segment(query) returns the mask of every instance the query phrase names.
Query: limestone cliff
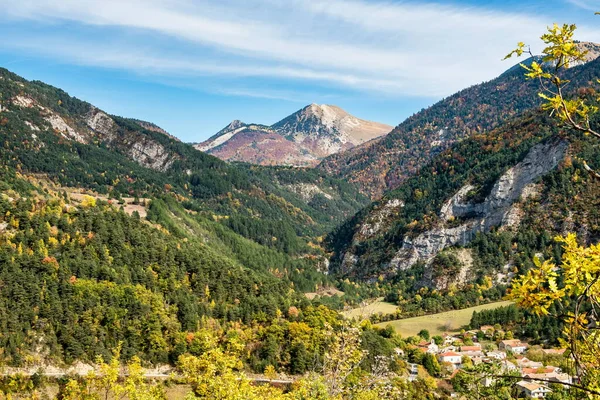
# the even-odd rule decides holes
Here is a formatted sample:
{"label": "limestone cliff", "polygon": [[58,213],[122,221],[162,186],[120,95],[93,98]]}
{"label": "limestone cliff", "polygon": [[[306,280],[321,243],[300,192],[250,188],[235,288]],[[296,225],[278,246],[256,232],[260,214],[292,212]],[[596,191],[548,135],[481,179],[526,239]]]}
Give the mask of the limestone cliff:
{"label": "limestone cliff", "polygon": [[[422,233],[414,238],[405,237],[401,248],[394,256],[390,263],[390,267],[394,269],[404,269],[408,268],[418,261],[428,262],[437,254],[445,248],[451,246],[468,244],[478,232],[488,232],[492,227],[503,226],[513,226],[517,224],[514,211],[515,204],[523,195],[532,192],[526,189],[539,178],[555,168],[563,158],[567,149],[567,143],[563,141],[538,144],[530,150],[525,159],[502,175],[495,184],[490,194],[480,203],[471,203],[466,200],[466,194],[474,188],[470,185],[466,185],[444,204],[440,212],[441,220],[438,227]],[[457,226],[448,227],[448,221],[458,219],[464,222]]]}
{"label": "limestone cliff", "polygon": [[[436,216],[434,211],[423,218],[419,225],[405,216],[414,206],[413,191],[403,194],[401,199],[392,197],[381,201],[348,225],[351,233],[344,243],[349,243],[337,256],[332,265],[336,273],[359,275],[366,279],[372,279],[380,274],[392,275],[396,272],[407,270],[418,262],[426,264],[421,283],[441,289],[464,282],[469,271],[469,257],[461,252],[462,267],[451,274],[436,274],[432,265],[434,258],[442,252],[456,252],[455,246],[467,246],[477,234],[489,232],[493,228],[514,230],[519,226],[523,214],[522,205],[524,200],[539,193],[538,180],[551,171],[563,160],[569,144],[561,139],[551,139],[524,149],[521,156],[512,164],[506,164],[503,173],[498,171],[496,180],[488,181],[488,193],[481,195],[482,188],[473,183],[476,179],[467,181],[444,201],[438,203]],[[411,224],[415,228],[404,229]],[[407,232],[399,235],[395,232]]]}

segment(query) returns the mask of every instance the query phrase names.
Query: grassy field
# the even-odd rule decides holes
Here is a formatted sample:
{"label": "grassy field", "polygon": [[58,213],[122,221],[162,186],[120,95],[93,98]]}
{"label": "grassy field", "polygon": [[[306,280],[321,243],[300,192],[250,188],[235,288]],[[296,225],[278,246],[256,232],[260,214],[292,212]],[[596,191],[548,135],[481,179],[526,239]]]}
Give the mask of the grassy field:
{"label": "grassy field", "polygon": [[[461,310],[456,310],[435,314],[387,322],[379,324],[376,326],[384,327],[391,325],[404,337],[415,336],[423,329],[427,329],[432,336],[441,334],[445,332],[455,332],[460,330],[463,326],[468,325],[474,311],[493,309],[510,305],[512,301],[503,301],[482,305]],[[451,329],[446,329],[447,324]]]}
{"label": "grassy field", "polygon": [[383,298],[380,298],[375,301],[365,306],[356,308],[346,311],[342,312],[343,316],[350,319],[354,318],[363,319],[368,319],[370,315],[379,313],[388,314],[394,313],[398,307],[396,305],[389,303],[383,301]]}

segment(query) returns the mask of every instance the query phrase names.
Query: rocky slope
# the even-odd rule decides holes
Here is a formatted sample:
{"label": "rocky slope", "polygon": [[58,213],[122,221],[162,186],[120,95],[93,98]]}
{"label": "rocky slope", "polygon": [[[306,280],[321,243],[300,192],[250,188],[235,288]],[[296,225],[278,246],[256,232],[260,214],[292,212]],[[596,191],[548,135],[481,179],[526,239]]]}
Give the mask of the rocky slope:
{"label": "rocky slope", "polygon": [[315,166],[322,158],[341,151],[347,150],[388,133],[393,127],[384,124],[358,119],[336,106],[311,104],[269,127],[263,125],[249,124],[236,120],[205,142],[194,145],[197,149],[229,161],[241,161],[263,165]]}
{"label": "rocky slope", "polygon": [[[405,237],[400,249],[394,256],[390,262],[390,269],[407,269],[419,261],[428,263],[439,253],[447,247],[459,245],[466,246],[471,242],[477,233],[488,232],[494,227],[504,227],[515,228],[520,222],[520,212],[518,206],[518,201],[526,200],[535,193],[531,185],[539,178],[554,169],[565,155],[567,144],[564,140],[536,145],[530,150],[525,159],[504,173],[496,182],[490,194],[481,203],[476,203],[466,200],[467,194],[476,188],[469,184],[464,186],[446,202],[440,211],[440,224],[434,228],[422,233],[415,238]],[[461,220],[459,226],[452,226],[447,222]]]}
{"label": "rocky slope", "polygon": [[[472,282],[486,274],[491,279],[502,282],[509,277],[516,258],[519,269],[531,261],[534,255],[519,249],[521,245],[528,249],[535,248],[537,243],[548,243],[554,235],[575,231],[586,243],[598,240],[598,220],[595,210],[599,198],[580,159],[600,165],[600,155],[595,141],[563,130],[556,122],[542,111],[531,111],[491,131],[474,135],[453,145],[435,156],[412,177],[404,181],[399,187],[364,209],[329,235],[325,243],[333,254],[329,271],[335,275],[370,281],[383,277],[403,279],[406,285],[424,285],[444,289],[460,283]],[[448,270],[440,269],[436,257],[459,253],[464,262],[461,268],[446,265]],[[478,253],[470,259],[472,246],[478,246]],[[546,242],[538,242],[539,235],[544,235]],[[462,247],[469,252],[459,251]]]}
{"label": "rocky slope", "polygon": [[[433,158],[456,142],[470,136],[496,127],[530,109],[537,107],[540,103],[538,82],[525,80],[522,69],[517,66],[510,69],[496,79],[463,90],[412,116],[398,126],[389,134],[377,141],[371,142],[328,157],[318,166],[322,170],[360,185],[364,193],[374,198],[378,198],[386,191],[397,187]],[[565,74],[565,79],[571,80],[570,89],[574,92],[578,87],[585,86],[600,74],[599,46],[593,43],[580,43],[588,51],[588,63],[570,69]]]}

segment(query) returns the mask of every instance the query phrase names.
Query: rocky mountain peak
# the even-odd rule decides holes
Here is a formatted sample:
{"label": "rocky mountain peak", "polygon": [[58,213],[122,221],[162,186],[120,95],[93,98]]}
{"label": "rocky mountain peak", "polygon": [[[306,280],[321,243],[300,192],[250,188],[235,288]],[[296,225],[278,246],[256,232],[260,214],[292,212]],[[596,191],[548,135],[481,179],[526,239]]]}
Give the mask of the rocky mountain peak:
{"label": "rocky mountain peak", "polygon": [[[207,152],[223,159],[274,165],[314,166],[324,157],[348,149],[389,132],[393,127],[384,124],[358,119],[335,105],[321,105],[314,103],[305,107],[271,126],[248,124],[235,120],[208,140],[195,146],[198,150]],[[265,157],[269,153],[273,157]]]}
{"label": "rocky mountain peak", "polygon": [[580,51],[584,51],[587,52],[585,56],[585,60],[584,63],[586,63],[594,60],[600,57],[600,44],[592,42],[579,42],[578,41],[577,46]]}
{"label": "rocky mountain peak", "polygon": [[234,120],[223,129],[223,131],[228,130],[233,130],[237,129],[246,125],[245,123],[240,120],[236,120],[238,119]]}

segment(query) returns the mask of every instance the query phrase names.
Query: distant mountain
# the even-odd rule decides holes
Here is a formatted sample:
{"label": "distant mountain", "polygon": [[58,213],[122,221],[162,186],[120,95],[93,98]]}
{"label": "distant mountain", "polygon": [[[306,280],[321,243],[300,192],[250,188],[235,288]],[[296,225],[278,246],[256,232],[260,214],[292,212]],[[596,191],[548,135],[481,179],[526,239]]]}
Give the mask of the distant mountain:
{"label": "distant mountain", "polygon": [[[323,170],[338,177],[358,184],[364,193],[375,199],[381,197],[384,192],[396,188],[407,179],[415,174],[434,157],[458,141],[499,126],[508,120],[540,105],[540,99],[536,94],[540,90],[538,81],[532,80],[525,80],[522,69],[517,66],[510,69],[495,79],[463,90],[442,100],[434,105],[415,114],[404,121],[385,137],[327,157],[318,167]],[[576,66],[565,72],[565,79],[571,80],[570,89],[574,90],[589,83],[594,82],[600,68],[600,45],[582,41],[579,45],[588,51],[586,64]]]}
{"label": "distant mountain", "polygon": [[351,115],[337,106],[311,104],[271,126],[255,124],[245,124],[237,119],[206,141],[195,146],[198,150],[206,152],[227,161],[239,161],[262,165],[315,166],[322,158],[351,148],[388,133],[393,127],[384,124],[362,120]]}

